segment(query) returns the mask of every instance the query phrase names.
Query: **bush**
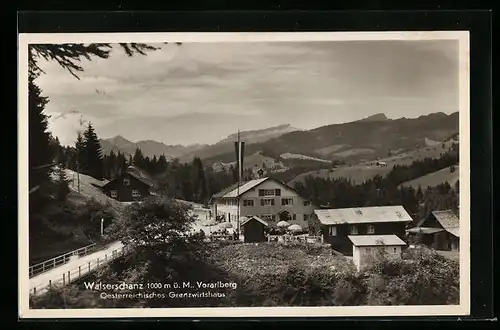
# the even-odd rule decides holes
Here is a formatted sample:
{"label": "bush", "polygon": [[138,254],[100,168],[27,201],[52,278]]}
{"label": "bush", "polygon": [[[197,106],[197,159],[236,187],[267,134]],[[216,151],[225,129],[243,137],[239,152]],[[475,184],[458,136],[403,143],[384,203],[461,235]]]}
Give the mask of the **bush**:
{"label": "bush", "polygon": [[368,290],[367,301],[368,305],[418,305],[459,304],[459,265],[457,261],[447,259],[431,250],[426,248],[417,249],[409,249],[403,253],[403,260],[384,260],[376,263],[369,269],[365,271],[368,276],[367,286]]}

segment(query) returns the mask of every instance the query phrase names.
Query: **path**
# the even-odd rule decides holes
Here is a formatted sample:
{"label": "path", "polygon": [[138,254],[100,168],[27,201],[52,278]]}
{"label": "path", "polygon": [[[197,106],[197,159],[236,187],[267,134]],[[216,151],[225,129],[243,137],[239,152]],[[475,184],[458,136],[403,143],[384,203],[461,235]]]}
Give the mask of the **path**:
{"label": "path", "polygon": [[61,283],[67,284],[68,278],[68,272],[70,272],[70,280],[71,282],[93,271],[98,267],[110,261],[122,253],[123,245],[121,242],[113,242],[103,249],[68,262],[62,265],[48,271],[35,276],[29,279],[30,287],[30,294],[34,293],[37,295],[41,293],[47,289],[50,283],[54,284]]}

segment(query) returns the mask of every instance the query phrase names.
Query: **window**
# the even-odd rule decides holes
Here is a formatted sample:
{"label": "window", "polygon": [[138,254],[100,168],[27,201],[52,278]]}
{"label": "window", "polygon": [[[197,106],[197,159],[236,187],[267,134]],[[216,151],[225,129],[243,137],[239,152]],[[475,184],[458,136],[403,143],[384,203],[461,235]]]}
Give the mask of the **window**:
{"label": "window", "polygon": [[275,189],[275,196],[281,196],[281,190],[279,189]]}
{"label": "window", "polygon": [[396,253],[397,252],[397,248],[393,248],[393,252]]}
{"label": "window", "polygon": [[312,204],[311,203],[310,201],[304,201],[303,204],[304,206],[308,206]]}
{"label": "window", "polygon": [[259,189],[259,196],[274,196],[276,191],[273,189]]}
{"label": "window", "polygon": [[296,214],[293,214],[292,219],[295,220],[296,220]]}
{"label": "window", "polygon": [[293,205],[293,198],[282,198],[281,201],[281,205]]}
{"label": "window", "polygon": [[274,221],[275,219],[275,215],[261,215],[261,218],[266,221]]}
{"label": "window", "polygon": [[373,225],[368,225],[367,228],[367,233],[369,234],[373,234],[375,233],[375,229]]}
{"label": "window", "polygon": [[252,200],[243,200],[243,206],[249,207],[254,206],[254,201]]}
{"label": "window", "polygon": [[124,178],[123,181],[123,185],[125,186],[129,186],[130,185],[130,181],[129,178]]}
{"label": "window", "polygon": [[304,214],[303,216],[303,220],[306,221],[310,220],[309,219],[309,215],[308,214]]}
{"label": "window", "polygon": [[132,190],[132,197],[136,197],[134,198],[140,197],[140,194],[138,190]]}
{"label": "window", "polygon": [[329,235],[332,236],[337,236],[337,228],[334,226],[330,226],[329,229]]}
{"label": "window", "polygon": [[273,206],[275,205],[274,203],[274,199],[261,199],[261,206],[269,206],[269,205]]}
{"label": "window", "polygon": [[111,190],[110,194],[111,192],[111,197],[113,198],[117,198],[118,196],[118,192],[115,190]]}
{"label": "window", "polygon": [[350,234],[353,235],[357,235],[358,233],[357,227],[355,226],[350,226],[349,231]]}

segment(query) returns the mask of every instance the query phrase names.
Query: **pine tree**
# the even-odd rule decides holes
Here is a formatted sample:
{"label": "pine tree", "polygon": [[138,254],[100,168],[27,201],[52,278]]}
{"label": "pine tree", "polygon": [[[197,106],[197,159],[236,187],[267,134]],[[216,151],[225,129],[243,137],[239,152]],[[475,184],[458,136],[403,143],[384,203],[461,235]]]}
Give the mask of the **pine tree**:
{"label": "pine tree", "polygon": [[141,149],[137,148],[135,152],[132,160],[132,164],[140,168],[143,168],[144,162],[144,158]]}
{"label": "pine tree", "polygon": [[66,200],[67,195],[70,193],[69,185],[69,181],[66,174],[64,165],[63,164],[59,164],[57,171],[57,179],[56,183],[57,187],[57,200],[62,201]]}
{"label": "pine tree", "polygon": [[30,74],[29,77],[28,106],[29,116],[29,184],[30,189],[48,181],[51,168],[49,165],[53,160],[54,156],[50,144],[50,134],[47,130],[48,124],[47,122],[48,118],[44,113],[45,107],[49,101],[47,97],[42,96],[42,91],[35,83],[35,76]]}
{"label": "pine tree", "polygon": [[84,134],[85,166],[86,174],[87,174],[97,179],[102,179],[103,175],[103,159],[102,152],[99,140],[91,123],[89,123],[87,128]]}
{"label": "pine tree", "polygon": [[83,137],[81,133],[79,131],[75,144],[76,168],[77,172],[85,172],[87,171],[86,166],[86,157],[85,142]]}
{"label": "pine tree", "polygon": [[166,158],[164,154],[162,154],[158,159],[157,169],[157,173],[161,173],[167,171],[168,169],[168,164]]}

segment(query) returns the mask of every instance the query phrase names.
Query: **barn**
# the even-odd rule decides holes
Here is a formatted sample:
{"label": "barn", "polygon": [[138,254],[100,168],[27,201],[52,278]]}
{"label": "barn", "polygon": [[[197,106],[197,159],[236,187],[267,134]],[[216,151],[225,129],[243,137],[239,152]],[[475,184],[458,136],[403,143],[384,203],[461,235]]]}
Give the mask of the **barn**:
{"label": "barn", "polygon": [[248,243],[259,242],[266,242],[267,240],[265,232],[267,227],[269,227],[268,223],[256,216],[251,216],[243,221],[241,224],[241,227],[244,238],[244,242]]}
{"label": "barn", "polygon": [[437,250],[452,251],[459,251],[460,221],[456,214],[451,210],[444,210],[442,211],[433,211],[426,217],[415,227],[407,230],[408,235],[419,236],[419,242],[429,246]]}

